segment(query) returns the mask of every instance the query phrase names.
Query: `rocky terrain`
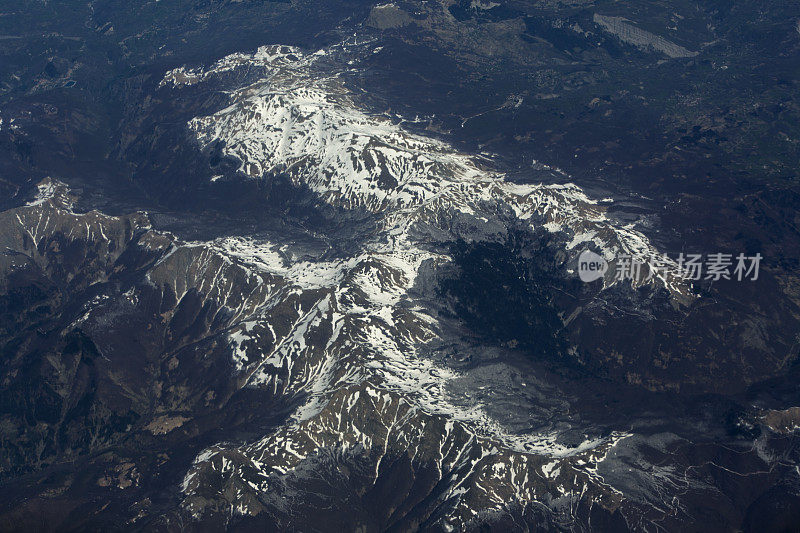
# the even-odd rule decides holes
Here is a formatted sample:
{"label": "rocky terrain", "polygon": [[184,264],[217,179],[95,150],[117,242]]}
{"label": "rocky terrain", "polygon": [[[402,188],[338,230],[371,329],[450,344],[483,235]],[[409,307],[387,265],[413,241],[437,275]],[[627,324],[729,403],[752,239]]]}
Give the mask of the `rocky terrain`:
{"label": "rocky terrain", "polygon": [[[792,5],[601,2],[307,2],[124,3],[98,0],[79,6],[31,2],[0,15],[0,251],[0,526],[3,530],[608,531],[642,530],[783,531],[800,525],[797,443],[800,336],[795,100],[791,75],[800,38]],[[682,280],[675,258],[681,252],[764,254],[758,281]],[[578,255],[589,249],[611,262],[605,277],[583,284],[576,274]],[[614,267],[625,253],[644,263],[644,278],[616,280]]]}

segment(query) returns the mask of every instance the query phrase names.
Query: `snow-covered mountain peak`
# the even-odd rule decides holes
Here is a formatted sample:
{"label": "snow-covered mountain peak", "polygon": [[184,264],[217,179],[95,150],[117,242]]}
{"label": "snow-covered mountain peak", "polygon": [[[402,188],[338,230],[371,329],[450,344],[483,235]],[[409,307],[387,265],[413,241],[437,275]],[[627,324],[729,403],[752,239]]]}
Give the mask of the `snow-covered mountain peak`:
{"label": "snow-covered mountain peak", "polygon": [[[263,77],[240,86],[234,83],[230,90],[230,105],[216,113],[191,120],[189,126],[204,149],[221,142],[223,153],[239,160],[241,173],[256,179],[267,179],[277,174],[288,175],[297,186],[309,189],[322,201],[344,209],[359,209],[383,214],[386,228],[411,227],[407,222],[436,220],[439,227],[456,213],[472,216],[477,220],[496,219],[499,212],[510,212],[520,221],[528,221],[532,227],[564,235],[565,248],[576,253],[590,244],[600,249],[609,261],[621,254],[631,255],[645,265],[662,256],[633,225],[616,223],[606,215],[606,206],[591,198],[576,185],[518,184],[510,182],[483,157],[462,153],[441,140],[412,133],[378,113],[371,113],[360,107],[354,93],[345,86],[324,53],[306,54],[297,49],[275,46],[262,48],[252,55],[234,54],[207,69],[172,71],[164,80],[175,83],[178,78],[196,83],[213,79],[222,84],[229,73],[248,65],[262,69]],[[660,283],[685,299],[691,294],[677,274],[675,264],[668,261],[647,280],[635,281]],[[451,234],[456,239],[468,236]],[[613,283],[613,275],[605,283]]]}
{"label": "snow-covered mountain peak", "polygon": [[[238,494],[227,503],[241,515],[285,505],[269,491],[287,491],[319,466],[320,454],[337,452],[343,458],[364,451],[380,476],[382,457],[416,449],[414,458],[437,467],[455,507],[444,523],[462,528],[472,511],[505,505],[507,496],[529,502],[546,492],[556,499],[592,485],[593,497],[613,509],[620,495],[596,474],[598,465],[626,433],[587,435],[582,443],[566,444],[558,431],[513,431],[493,417],[483,401],[457,399],[449,386],[464,376],[425,356],[425,348],[444,339],[444,320],[417,289],[418,280],[452,261],[448,246],[451,242],[501,242],[518,228],[551,236],[573,264],[581,250],[591,246],[613,261],[618,254],[629,254],[646,263],[659,253],[642,233],[609,217],[605,203],[592,198],[575,184],[514,184],[486,158],[461,152],[442,140],[413,133],[366,107],[340,77],[337,64],[325,51],[311,54],[287,47],[265,47],[252,54],[234,54],[205,69],[178,69],[165,76],[164,85],[183,86],[208,82],[228,93],[228,107],[188,122],[202,149],[218,149],[239,162],[239,171],[251,179],[269,180],[280,174],[335,209],[366,211],[377,221],[376,228],[360,236],[355,251],[335,258],[294,261],[278,243],[242,236],[193,245],[248,272],[250,277],[270,279],[263,302],[247,309],[227,331],[232,363],[241,386],[263,390],[298,404],[286,424],[253,443],[217,446],[201,454],[184,480],[185,506],[194,513],[204,513],[203,485],[210,475],[225,485],[224,493]],[[668,270],[646,282],[663,285],[678,297],[687,297],[687,287]],[[470,481],[478,470],[487,484]],[[608,276],[604,288],[616,283]]]}

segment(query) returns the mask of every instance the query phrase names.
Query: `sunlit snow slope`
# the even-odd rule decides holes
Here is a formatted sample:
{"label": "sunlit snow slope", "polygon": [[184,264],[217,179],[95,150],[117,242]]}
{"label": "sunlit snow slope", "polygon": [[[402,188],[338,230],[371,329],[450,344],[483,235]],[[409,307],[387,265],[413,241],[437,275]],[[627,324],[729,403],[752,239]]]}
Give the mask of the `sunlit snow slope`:
{"label": "sunlit snow slope", "polygon": [[[436,523],[444,527],[464,527],[484,512],[507,512],[511,506],[542,502],[552,515],[568,521],[582,505],[588,514],[594,504],[613,512],[623,497],[597,474],[597,465],[626,432],[589,436],[580,445],[563,445],[556,434],[519,434],[503,428],[478,401],[466,408],[450,399],[446,385],[458,375],[424,358],[419,349],[441,335],[438,317],[412,295],[422,268],[435,268],[452,261],[441,244],[461,239],[472,242],[501,240],[510,227],[522,225],[533,231],[543,230],[561,240],[572,261],[589,244],[610,259],[623,252],[648,262],[659,253],[639,231],[609,219],[602,204],[574,185],[519,185],[506,181],[489,160],[461,153],[440,140],[410,133],[395,123],[361,107],[355,94],[338,76],[336,56],[350,53],[345,46],[309,55],[288,46],[269,46],[250,54],[234,54],[205,69],[179,69],[168,73],[161,85],[175,89],[200,83],[229,91],[229,107],[189,122],[201,148],[217,146],[240,163],[240,172],[256,180],[281,174],[335,208],[370,213],[378,218],[378,230],[362,238],[358,252],[348,257],[319,261],[293,259],[280,244],[239,237],[186,245],[260,279],[258,301],[238,308],[228,338],[236,375],[242,386],[262,388],[299,402],[289,423],[253,442],[215,445],[199,455],[183,483],[184,505],[196,517],[218,512],[255,516],[266,512],[292,524],[293,507],[306,508],[318,499],[335,500],[355,487],[375,488],[401,458],[418,479],[429,478],[403,501],[397,503],[396,524]],[[677,297],[686,297],[686,289],[668,269],[645,282],[664,285]],[[322,489],[319,477],[331,477]],[[614,284],[612,271],[603,283]]]}

